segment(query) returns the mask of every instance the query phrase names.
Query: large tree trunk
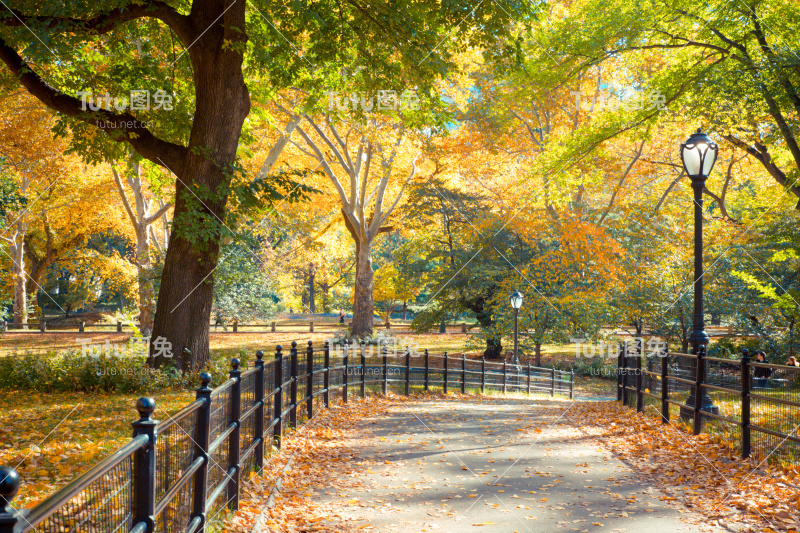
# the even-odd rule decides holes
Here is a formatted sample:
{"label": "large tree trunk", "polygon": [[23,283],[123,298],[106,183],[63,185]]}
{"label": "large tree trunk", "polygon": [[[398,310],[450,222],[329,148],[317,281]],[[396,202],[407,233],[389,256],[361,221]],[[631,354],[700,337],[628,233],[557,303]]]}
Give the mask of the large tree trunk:
{"label": "large tree trunk", "polygon": [[[234,46],[224,46],[224,40],[241,40],[241,29],[246,27],[244,3],[224,8],[221,3],[195,3],[192,14],[198,26],[212,28],[193,45],[191,55],[196,91],[196,109],[189,145],[200,150],[186,150],[181,169],[171,169],[178,177],[173,218],[173,228],[166,255],[154,322],[151,346],[151,364],[159,367],[171,360],[157,350],[159,340],[169,342],[176,367],[182,370],[198,369],[209,361],[209,323],[213,297],[213,272],[218,263],[219,235],[212,235],[198,242],[199,237],[193,237],[199,228],[212,222],[224,223],[229,180],[226,176],[235,160],[241,130],[250,108],[250,100],[242,72],[242,53],[236,52]],[[202,190],[212,191],[214,195],[203,195]],[[199,195],[202,201],[200,206],[195,195]]]}
{"label": "large tree trunk", "polygon": [[[54,111],[95,126],[117,141],[129,143],[141,156],[167,168],[177,177],[173,229],[165,261],[152,335],[151,364],[162,366],[175,354],[177,368],[186,370],[206,362],[209,356],[208,339],[213,282],[212,273],[218,261],[220,230],[216,225],[223,224],[230,183],[237,170],[234,164],[242,127],[250,108],[250,101],[242,70],[247,38],[246,29],[246,3],[220,0],[194,0],[188,15],[181,14],[163,2],[156,6],[139,2],[80,23],[70,22],[68,26],[101,33],[113,30],[117,23],[155,16],[175,33],[191,63],[195,100],[191,131],[187,147],[161,139],[128,112],[118,113],[105,109],[87,111],[78,98],[59,91],[47,83],[15,50],[0,37],[0,59],[28,91]],[[63,28],[64,20],[52,18],[53,24]],[[15,19],[22,20],[15,12]]]}
{"label": "large tree trunk", "polygon": [[535,346],[535,356],[534,365],[538,367],[542,366],[541,365],[541,343],[536,341]]}
{"label": "large tree trunk", "polygon": [[[27,225],[27,213],[23,212],[17,219],[14,228],[15,232],[12,236],[2,238],[9,243],[11,258],[13,262],[12,269],[14,293],[13,308],[13,327],[18,328],[27,328],[28,318],[28,309],[27,302],[28,294],[26,283],[25,252]],[[23,175],[20,185],[20,194],[25,194],[30,184],[29,179]]]}
{"label": "large tree trunk", "polygon": [[356,250],[356,271],[354,291],[354,300],[352,330],[352,334],[356,336],[364,336],[372,334],[374,309],[373,290],[373,274],[371,252],[371,243],[357,243]]}

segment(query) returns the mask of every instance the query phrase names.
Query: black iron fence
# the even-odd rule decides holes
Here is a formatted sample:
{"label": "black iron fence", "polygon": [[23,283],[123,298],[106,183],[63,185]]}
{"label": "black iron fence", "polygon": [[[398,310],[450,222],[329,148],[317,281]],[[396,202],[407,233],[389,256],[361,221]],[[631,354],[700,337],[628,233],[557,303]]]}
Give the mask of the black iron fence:
{"label": "black iron fence", "polygon": [[795,466],[800,464],[800,368],[752,361],[747,352],[737,361],[706,356],[704,349],[698,354],[666,353],[645,355],[631,354],[621,347],[618,358],[618,400],[640,412],[647,412],[661,418],[664,425],[673,421],[687,425],[696,436],[702,432],[714,435],[745,458],[753,456]]}
{"label": "black iron fence", "polygon": [[203,372],[195,401],[162,421],[153,420],[156,404],[152,398],[140,398],[136,406],[140,417],[133,425],[133,439],[29,511],[18,511],[11,505],[22,480],[13,468],[0,467],[0,533],[58,533],[62,532],[109,533],[187,533],[209,531],[222,511],[238,509],[241,482],[250,471],[263,469],[267,444],[279,446],[286,426],[295,427],[313,417],[317,409],[337,398],[346,403],[353,396],[365,397],[367,389],[403,393],[437,391],[484,392],[488,389],[573,397],[573,373],[524,365],[424,353],[389,354],[385,349],[378,358],[368,357],[366,346],[328,345],[316,350],[310,341],[302,352],[294,341],[288,355],[278,346],[273,360],[265,361],[260,350],[252,368],[241,370],[239,359],[233,359],[228,379],[213,390],[210,386],[212,376]]}

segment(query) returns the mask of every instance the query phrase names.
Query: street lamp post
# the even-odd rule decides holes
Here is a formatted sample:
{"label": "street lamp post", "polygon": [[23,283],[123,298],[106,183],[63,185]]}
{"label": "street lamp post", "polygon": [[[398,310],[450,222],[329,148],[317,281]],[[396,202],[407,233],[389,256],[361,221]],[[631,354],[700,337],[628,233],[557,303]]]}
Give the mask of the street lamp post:
{"label": "street lamp post", "polygon": [[514,291],[510,297],[510,301],[511,305],[514,310],[514,363],[519,365],[518,350],[518,314],[522,304],[523,296],[519,291]]}
{"label": "street lamp post", "polygon": [[[703,276],[703,200],[702,196],[706,181],[715,163],[718,153],[718,145],[699,129],[696,133],[692,134],[686,142],[681,144],[681,158],[685,172],[691,179],[694,196],[694,295],[693,330],[689,338],[693,354],[697,355],[704,351],[710,340],[705,330],[703,292],[704,281]],[[717,414],[718,410],[705,390],[700,391],[701,410]],[[685,407],[693,408],[695,404],[695,397],[698,393],[693,386]],[[688,415],[687,411],[682,408],[682,415]]]}

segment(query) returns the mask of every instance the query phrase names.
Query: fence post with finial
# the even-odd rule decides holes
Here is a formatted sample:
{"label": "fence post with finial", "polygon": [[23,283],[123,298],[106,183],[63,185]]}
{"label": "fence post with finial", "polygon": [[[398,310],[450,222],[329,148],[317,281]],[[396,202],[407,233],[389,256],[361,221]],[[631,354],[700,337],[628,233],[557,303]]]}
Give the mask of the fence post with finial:
{"label": "fence post with finial", "polygon": [[527,363],[527,395],[530,396],[531,392],[531,364],[529,360]]}
{"label": "fence post with finial", "polygon": [[155,529],[156,479],[156,443],[157,435],[156,431],[157,421],[152,418],[156,405],[154,399],[150,397],[142,397],[137,401],[136,408],[140,418],[132,424],[134,438],[143,435],[148,436],[148,442],[133,454],[133,477],[132,481],[133,495],[132,524],[142,523],[146,525],[145,533],[153,533]]}
{"label": "fence post with finial", "polygon": [[410,350],[408,346],[406,346],[405,355],[405,394],[407,397],[410,393],[410,379],[411,361],[411,357]]}
{"label": "fence post with finial", "polygon": [[[207,372],[200,373],[201,386],[196,391],[196,400],[203,400],[203,405],[197,411],[194,437],[194,452],[193,459],[203,458],[203,462],[195,474],[192,495],[192,518],[199,517],[201,522],[196,531],[203,532],[207,521],[206,508],[206,490],[208,478],[210,457],[208,452],[210,444],[210,433],[212,405],[212,389],[210,385],[212,378],[211,374]],[[260,468],[263,468],[263,447]],[[262,423],[262,435],[263,433],[263,421]]]}
{"label": "fence post with finial", "polygon": [[241,380],[240,359],[232,358],[229,376],[234,382],[231,387],[230,398],[230,413],[228,425],[233,427],[228,443],[228,462],[227,469],[228,473],[227,496],[230,509],[234,511],[239,510],[239,490],[241,478],[240,452],[241,400]]}
{"label": "fence post with finial", "polygon": [[297,400],[298,378],[298,359],[297,342],[293,340],[291,344],[290,357],[291,357],[290,364],[291,379],[290,384],[290,400],[291,404],[290,409],[290,424],[293,428],[297,428]]}
{"label": "fence post with finial", "polygon": [[387,347],[383,345],[381,349],[382,357],[382,364],[381,369],[382,379],[381,383],[382,391],[382,395],[385,396],[387,395],[388,381],[388,360]]}
{"label": "fence post with finial", "polygon": [[750,391],[751,387],[749,350],[745,349],[742,351],[741,366],[741,443],[742,458],[746,458],[750,457],[751,451],[751,426],[750,424],[751,412]]}
{"label": "fence post with finial", "polygon": [[569,399],[572,400],[574,399],[574,369],[571,369],[570,374],[569,395]]}
{"label": "fence post with finial", "polygon": [[324,364],[323,384],[324,392],[323,396],[325,407],[329,409],[330,403],[330,396],[329,392],[330,384],[330,343],[326,340],[324,344],[324,359],[323,366]]}
{"label": "fence post with finial", "polygon": [[446,350],[444,353],[444,361],[443,384],[443,394],[448,395],[448,375],[449,363],[448,365],[449,359],[448,353]]}
{"label": "fence post with finial", "polygon": [[424,351],[424,391],[427,392],[429,391],[429,353],[427,347]]}
{"label": "fence post with finial", "polygon": [[276,345],[274,375],[275,379],[274,386],[274,411],[275,423],[273,427],[273,439],[277,447],[280,447],[282,434],[283,392],[283,362],[282,345]]}
{"label": "fence post with finial", "polygon": [[307,408],[307,415],[309,420],[313,417],[314,407],[313,409],[314,395],[314,354],[313,343],[309,340],[307,344],[308,346],[306,352],[307,380],[306,394]]}
{"label": "fence post with finial", "polygon": [[263,468],[264,450],[264,417],[265,407],[264,403],[265,391],[265,370],[262,350],[256,351],[256,360],[254,364],[256,370],[254,396],[254,401],[257,406],[254,415],[254,438],[260,440],[254,451],[254,459],[257,471],[259,471]]}
{"label": "fence post with finial", "polygon": [[17,525],[25,521],[23,513],[15,509],[11,503],[18,491],[20,486],[20,478],[16,470],[10,467],[0,467],[0,533],[14,533],[17,529]]}
{"label": "fence post with finial", "polygon": [[347,404],[349,392],[348,390],[349,382],[349,342],[345,340],[343,346],[344,350],[343,361],[344,370],[343,375],[343,390],[342,395],[343,403]]}

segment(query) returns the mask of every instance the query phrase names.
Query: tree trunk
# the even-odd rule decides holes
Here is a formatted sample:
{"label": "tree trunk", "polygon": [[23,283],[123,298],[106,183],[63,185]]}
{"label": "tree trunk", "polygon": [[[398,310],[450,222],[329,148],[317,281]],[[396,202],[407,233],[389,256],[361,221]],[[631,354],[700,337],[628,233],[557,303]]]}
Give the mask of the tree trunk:
{"label": "tree trunk", "polygon": [[[184,236],[192,216],[192,208],[186,205],[186,196],[180,193],[175,205],[173,231],[167,250],[152,332],[150,357],[152,366],[158,368],[173,360],[176,367],[181,370],[198,369],[209,361],[209,324],[213,295],[213,270],[217,263],[219,247],[218,242],[206,242],[206,251],[200,251],[197,245]],[[193,175],[212,182],[213,169],[203,169]],[[216,205],[216,215],[222,214],[222,206]],[[179,184],[178,190],[183,193],[186,189]]]}
{"label": "tree trunk", "polygon": [[25,243],[24,238],[24,233],[18,233],[14,238],[10,250],[14,263],[12,267],[12,271],[14,280],[13,321],[14,328],[20,329],[27,328],[28,318],[26,281],[24,247]]}
{"label": "tree trunk", "polygon": [[[225,46],[224,39],[239,39],[240,35],[227,28],[245,28],[245,9],[233,4],[225,12],[224,22],[217,23],[224,8],[220,9],[221,4],[207,5],[207,13],[194,13],[203,27],[213,28],[194,44],[191,51],[196,91],[196,110],[189,144],[180,169],[171,169],[177,177],[173,224],[158,297],[150,349],[150,363],[158,368],[172,360],[177,368],[184,371],[199,369],[209,361],[209,325],[213,296],[213,272],[218,262],[220,232],[205,238],[196,237],[198,229],[211,222],[224,222],[230,179],[227,175],[235,160],[242,127],[250,108],[250,100],[242,72],[242,54],[236,51],[234,46]],[[158,350],[168,342],[170,350]],[[202,190],[213,191],[212,195],[204,194]],[[200,206],[195,194],[203,201]]]}
{"label": "tree trunk", "polygon": [[402,307],[402,318],[404,321],[407,320],[407,301],[404,301]]}
{"label": "tree trunk", "polygon": [[313,263],[309,263],[308,289],[309,291],[309,311],[312,315],[316,313],[315,296],[315,267]]}
{"label": "tree trunk", "polygon": [[535,361],[534,365],[538,367],[542,366],[541,365],[541,343],[536,341],[535,346]]}
{"label": "tree trunk", "polygon": [[329,287],[327,283],[323,283],[321,286],[322,294],[322,309],[325,314],[331,311],[329,301]]}
{"label": "tree trunk", "polygon": [[137,268],[138,285],[139,329],[144,337],[149,337],[152,331],[155,302],[153,271],[150,251],[151,237],[161,251],[161,247],[151,225],[158,219],[165,217],[170,205],[159,201],[159,209],[154,213],[150,213],[154,200],[146,198],[142,181],[142,168],[136,158],[132,157],[129,162],[130,170],[126,180],[131,191],[134,202],[131,204],[122,179],[112,164],[111,168],[121,201],[136,234],[136,249],[133,263]]}
{"label": "tree trunk", "polygon": [[139,330],[144,337],[149,337],[153,329],[153,315],[155,291],[154,290],[152,264],[150,258],[150,245],[148,228],[142,228],[142,231],[137,231],[137,241],[136,262],[138,278]]}
{"label": "tree trunk", "polygon": [[373,295],[373,276],[371,252],[371,244],[357,242],[356,249],[356,270],[354,292],[354,302],[352,328],[352,334],[358,337],[366,336],[372,333],[373,327],[374,304]]}
{"label": "tree trunk", "polygon": [[502,343],[501,339],[497,338],[487,338],[486,343],[487,347],[483,355],[486,359],[490,359],[494,360],[502,358]]}

